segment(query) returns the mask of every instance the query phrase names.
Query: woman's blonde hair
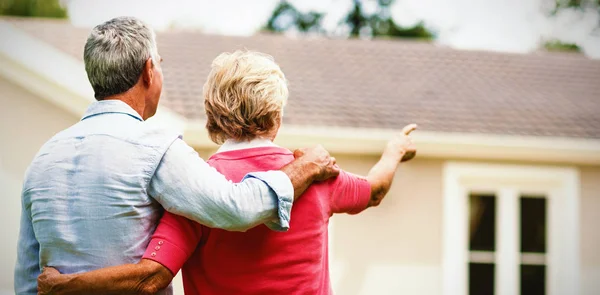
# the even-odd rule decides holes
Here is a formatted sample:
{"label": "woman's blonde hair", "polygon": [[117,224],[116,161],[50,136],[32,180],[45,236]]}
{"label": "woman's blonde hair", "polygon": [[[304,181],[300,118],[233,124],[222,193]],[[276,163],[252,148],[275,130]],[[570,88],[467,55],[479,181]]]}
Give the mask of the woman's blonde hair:
{"label": "woman's blonde hair", "polygon": [[227,139],[242,141],[269,134],[281,119],[283,107],[287,101],[288,95],[287,82],[283,73],[270,55],[257,52],[239,50],[232,53],[222,53],[213,60],[210,73],[203,89],[207,119],[206,127],[212,141],[220,145]]}

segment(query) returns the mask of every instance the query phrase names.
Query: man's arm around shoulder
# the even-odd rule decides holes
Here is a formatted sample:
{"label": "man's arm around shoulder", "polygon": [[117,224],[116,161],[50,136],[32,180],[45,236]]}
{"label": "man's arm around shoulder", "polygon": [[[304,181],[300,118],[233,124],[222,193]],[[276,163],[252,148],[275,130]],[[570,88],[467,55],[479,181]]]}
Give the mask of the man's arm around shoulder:
{"label": "man's arm around shoulder", "polygon": [[313,181],[320,181],[337,175],[340,171],[335,165],[335,159],[329,156],[328,152],[321,147],[297,151],[295,160],[278,171],[258,172],[249,173],[241,183],[232,183],[216,170],[203,161],[193,149],[180,140],[176,140],[162,159],[150,183],[148,192],[154,198],[168,211],[210,227],[234,231],[243,231],[263,223],[275,221],[283,231],[288,228],[292,202],[304,192]]}

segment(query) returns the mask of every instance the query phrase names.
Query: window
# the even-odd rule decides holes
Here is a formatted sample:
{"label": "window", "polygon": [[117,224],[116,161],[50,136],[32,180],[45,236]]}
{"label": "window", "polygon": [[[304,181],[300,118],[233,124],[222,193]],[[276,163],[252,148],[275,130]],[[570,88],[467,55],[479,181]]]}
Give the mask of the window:
{"label": "window", "polygon": [[542,295],[546,295],[546,247],[547,209],[545,196],[521,196],[520,199],[520,285],[520,294]]}
{"label": "window", "polygon": [[443,283],[444,295],[490,295],[527,294],[536,295],[559,294],[578,294],[579,280],[578,215],[579,182],[577,170],[569,168],[547,168],[526,166],[447,163],[444,172],[444,212]]}
{"label": "window", "polygon": [[496,219],[496,197],[492,195],[469,194],[469,233],[468,237],[469,241],[469,253],[468,280],[469,282],[468,295],[490,295],[494,293],[495,259],[495,253],[496,241],[495,237]]}

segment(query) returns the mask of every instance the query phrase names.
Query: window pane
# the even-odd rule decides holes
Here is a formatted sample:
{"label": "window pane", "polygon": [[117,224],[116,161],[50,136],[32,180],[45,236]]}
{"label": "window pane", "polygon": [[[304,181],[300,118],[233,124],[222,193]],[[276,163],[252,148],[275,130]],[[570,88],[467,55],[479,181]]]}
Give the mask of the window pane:
{"label": "window pane", "polygon": [[496,217],[495,202],[496,198],[492,195],[470,195],[469,223],[470,241],[469,246],[470,250],[481,251],[495,251],[495,221]]}
{"label": "window pane", "polygon": [[521,208],[521,252],[527,252],[546,253],[546,198],[525,197],[520,198]]}
{"label": "window pane", "polygon": [[469,263],[469,295],[494,295],[494,264],[489,264]]}
{"label": "window pane", "polygon": [[545,295],[545,265],[521,265],[521,295]]}

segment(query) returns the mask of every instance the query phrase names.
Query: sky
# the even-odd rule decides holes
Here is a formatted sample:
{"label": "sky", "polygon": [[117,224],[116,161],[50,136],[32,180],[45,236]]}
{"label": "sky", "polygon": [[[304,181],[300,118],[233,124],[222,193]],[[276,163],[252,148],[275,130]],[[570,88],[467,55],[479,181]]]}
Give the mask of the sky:
{"label": "sky", "polygon": [[[558,40],[579,45],[584,53],[590,57],[600,59],[600,30],[596,28],[600,23],[599,14],[595,9],[586,10],[564,9],[552,18],[547,15],[553,0],[395,0],[392,9],[392,16],[398,25],[411,26],[421,21],[431,30],[437,33],[437,43],[459,49],[487,50],[518,53],[525,53],[534,51],[547,40]],[[158,30],[173,28],[197,29],[208,33],[230,35],[251,35],[264,26],[279,0],[222,0],[218,1],[194,0],[67,0],[67,6],[71,20],[75,25],[90,27],[116,16],[129,15],[141,18]],[[349,32],[342,26],[337,26],[340,21],[352,7],[352,0],[291,0],[292,4],[301,11],[314,11],[326,13],[321,25],[333,35],[343,35]],[[363,0],[363,6],[366,12],[374,12],[376,8],[375,0]]]}

